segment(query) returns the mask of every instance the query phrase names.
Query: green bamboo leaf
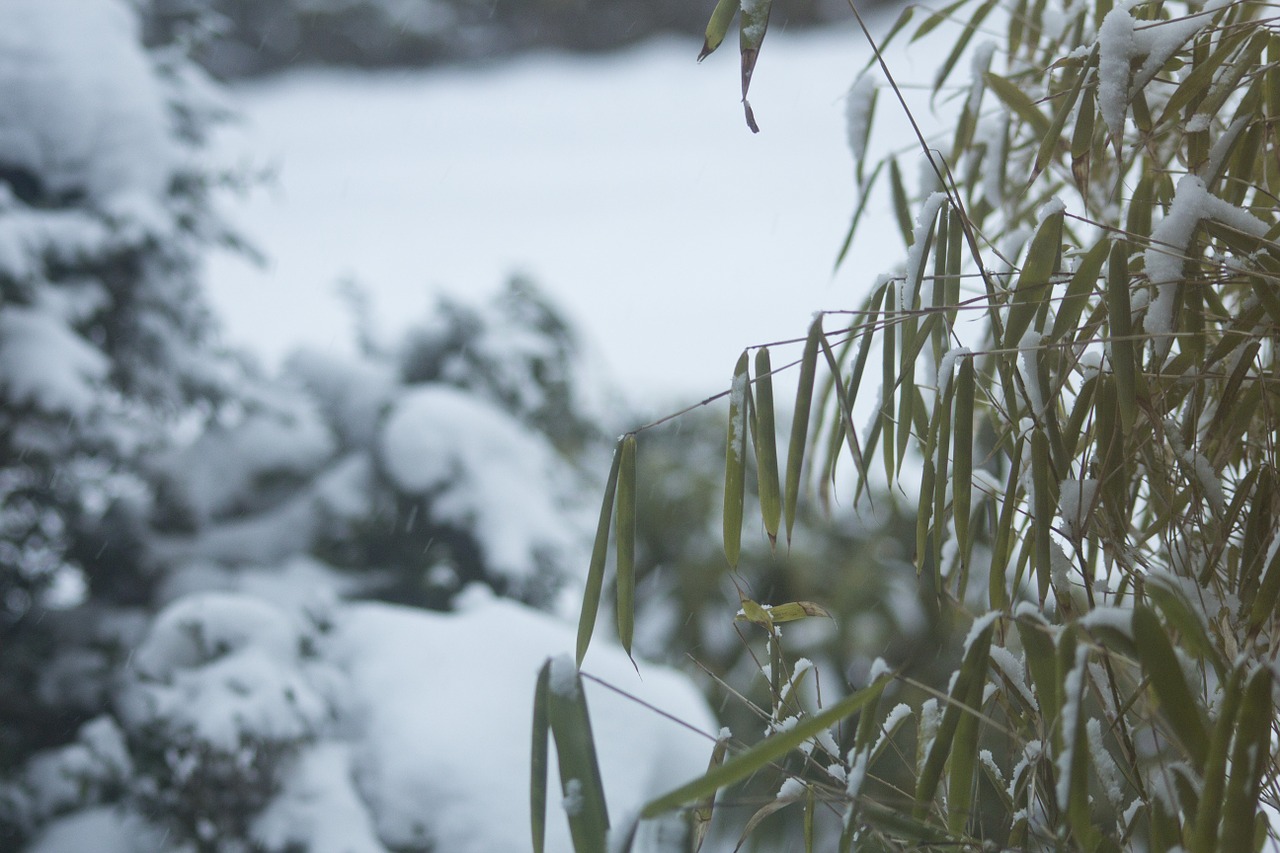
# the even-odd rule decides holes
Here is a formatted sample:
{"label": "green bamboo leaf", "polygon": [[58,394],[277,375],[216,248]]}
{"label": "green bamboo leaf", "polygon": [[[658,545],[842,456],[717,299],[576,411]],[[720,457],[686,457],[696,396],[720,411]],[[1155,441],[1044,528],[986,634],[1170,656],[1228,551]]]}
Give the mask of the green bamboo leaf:
{"label": "green bamboo leaf", "polygon": [[1010,457],[1010,469],[997,523],[995,541],[992,548],[992,561],[989,574],[989,602],[991,610],[1005,610],[1009,605],[1008,568],[1012,555],[1016,511],[1018,506],[1017,498],[1021,473],[1021,462],[1023,447],[1023,439],[1019,438]]}
{"label": "green bamboo leaf", "polygon": [[[956,735],[962,716],[971,717],[978,711],[987,672],[991,637],[994,627],[994,620],[987,618],[986,624],[971,632],[967,647],[936,734],[919,775],[914,798],[916,819],[923,818],[934,798],[945,764],[952,753]],[[961,746],[976,748],[976,729],[973,734],[974,744],[965,743]],[[967,757],[961,757],[961,763],[968,762]]]}
{"label": "green bamboo leaf", "polygon": [[1051,121],[1040,112],[1030,98],[1020,87],[1006,78],[988,71],[985,75],[987,85],[1014,114],[1031,125],[1037,138],[1043,138],[1051,130]]}
{"label": "green bamboo leaf", "polygon": [[782,502],[777,452],[775,418],[770,355],[767,347],[762,347],[756,352],[755,365],[754,421],[752,433],[756,455],[759,498],[764,526],[771,544],[776,543],[782,511]]}
{"label": "green bamboo leaf", "polygon": [[973,358],[965,356],[960,358],[955,394],[953,469],[953,518],[962,565],[967,568],[971,554],[972,543],[969,531],[973,482],[973,443],[975,380]]}
{"label": "green bamboo leaf", "polygon": [[734,18],[740,7],[740,0],[718,0],[706,28],[703,46],[698,57],[699,63],[717,49],[723,41]]}
{"label": "green bamboo leaf", "polygon": [[[910,22],[917,8],[914,4],[903,8],[888,32],[880,42],[880,51],[883,52],[905,28]],[[877,63],[877,58],[873,50],[862,70],[862,73]]]}
{"label": "green bamboo leaf", "polygon": [[[1062,134],[1068,119],[1074,110],[1079,99],[1083,82],[1089,75],[1089,68],[1078,70],[1072,69],[1067,72],[1070,88],[1062,97],[1047,133],[1042,138],[1028,181],[1028,186],[1057,157],[1062,146]],[[1095,54],[1098,49],[1096,45],[1093,49]]]}
{"label": "green bamboo leaf", "polygon": [[1050,337],[1053,342],[1065,341],[1073,333],[1079,331],[1081,315],[1099,281],[1103,263],[1106,261],[1111,244],[1107,239],[1102,238],[1083,256],[1073,276],[1058,310]]}
{"label": "green bamboo leaf", "polygon": [[1059,267],[1061,253],[1064,213],[1061,208],[1046,216],[1039,226],[1031,242],[1025,261],[1014,288],[1005,331],[1004,346],[1009,349],[1019,346],[1035,315],[1048,301],[1052,293],[1052,277]]}
{"label": "green bamboo leaf", "polygon": [[758,133],[759,129],[747,97],[761,46],[767,31],[773,0],[745,0],[741,5],[740,28],[740,55],[742,100],[746,121],[753,133]]}
{"label": "green bamboo leaf", "polygon": [[1262,777],[1271,761],[1271,727],[1275,714],[1272,698],[1272,677],[1269,669],[1263,665],[1251,676],[1242,700],[1232,753],[1231,770],[1226,786],[1226,795],[1222,810],[1221,851],[1242,851],[1258,849],[1254,842],[1254,832],[1259,810],[1259,799]]}
{"label": "green bamboo leaf", "polygon": [[1159,126],[1167,122],[1181,120],[1185,117],[1180,115],[1186,107],[1199,105],[1219,69],[1227,62],[1233,58],[1242,44],[1249,38],[1253,31],[1243,27],[1238,33],[1229,34],[1218,41],[1218,47],[1206,58],[1196,62],[1194,68],[1182,78],[1174,92],[1166,103],[1157,122]]}
{"label": "green bamboo leaf", "polygon": [[1228,663],[1219,652],[1209,637],[1201,617],[1194,611],[1181,590],[1160,582],[1153,581],[1147,585],[1147,595],[1158,607],[1170,627],[1177,631],[1181,638],[1181,647],[1203,662],[1210,663],[1220,678],[1225,678]]}
{"label": "green bamboo leaf", "polygon": [[805,849],[805,853],[814,853],[815,812],[817,804],[815,792],[813,785],[806,785],[806,800],[804,816],[803,833]]}
{"label": "green bamboo leaf", "polygon": [[1058,731],[1059,726],[1060,710],[1062,706],[1061,683],[1058,674],[1055,647],[1047,625],[1039,618],[1022,617],[1015,623],[1025,654],[1027,666],[1040,708],[1040,720],[1046,732]]}
{"label": "green bamboo leaf", "polygon": [[619,450],[620,462],[617,488],[616,547],[616,557],[617,617],[620,642],[630,657],[634,628],[635,550],[636,532],[636,439],[634,433],[624,436]]}
{"label": "green bamboo leaf", "polygon": [[893,202],[894,210],[905,245],[910,246],[913,241],[913,229],[909,207],[908,196],[896,158],[888,157],[891,195]]}
{"label": "green bamboo leaf", "polygon": [[[976,714],[964,712],[957,709],[958,720],[953,738],[949,766],[947,807],[948,811],[948,829],[955,834],[963,833],[970,820],[975,793],[978,785],[980,719]],[[986,672],[992,626],[988,626],[985,633],[984,650],[979,656],[981,663],[972,663],[966,660],[964,664],[974,666],[980,674],[972,679],[963,700],[965,707],[980,710],[986,683]]]}
{"label": "green bamboo leaf", "polygon": [[914,43],[935,29],[938,25],[951,18],[954,13],[968,2],[968,0],[956,0],[940,10],[932,12],[914,31],[908,43]]}
{"label": "green bamboo leaf", "polygon": [[817,315],[811,323],[802,356],[788,454],[783,502],[787,540],[790,544],[799,495],[802,468],[807,440],[818,354],[823,333],[821,315]]}
{"label": "green bamboo leaf", "polygon": [[1096,113],[1096,95],[1093,87],[1086,87],[1082,95],[1071,142],[1071,165],[1073,179],[1082,196],[1087,196],[1094,149],[1093,145]]}
{"label": "green bamboo leaf", "polygon": [[1257,482],[1251,497],[1251,508],[1245,524],[1241,550],[1242,556],[1239,584],[1242,616],[1245,610],[1245,603],[1250,603],[1256,598],[1263,574],[1269,541],[1272,534],[1275,476],[1274,469],[1265,466],[1258,469]]}
{"label": "green bamboo leaf", "polygon": [[966,50],[974,34],[997,4],[997,0],[986,0],[977,9],[953,43],[950,51],[935,75],[932,93],[935,97],[945,83],[954,67]]}
{"label": "green bamboo leaf", "polygon": [[1133,615],[1133,636],[1140,660],[1159,701],[1162,714],[1168,721],[1175,735],[1190,757],[1197,772],[1203,769],[1207,755],[1209,739],[1207,725],[1200,710],[1202,703],[1196,700],[1187,684],[1166,632],[1155,612],[1144,606],[1137,606]]}
{"label": "green bamboo leaf", "polygon": [[1129,291],[1131,281],[1128,266],[1128,248],[1126,242],[1117,240],[1112,244],[1108,266],[1107,283],[1108,316],[1111,332],[1111,358],[1115,381],[1116,399],[1122,432],[1126,436],[1130,434],[1136,419],[1137,405],[1137,349],[1132,330]]}
{"label": "green bamboo leaf", "polygon": [[1217,719],[1210,741],[1203,777],[1203,787],[1193,825],[1193,830],[1189,848],[1190,853],[1215,853],[1226,785],[1227,758],[1233,734],[1236,730],[1244,673],[1237,667],[1227,681]]}
{"label": "green bamboo leaf", "polygon": [[551,662],[549,658],[540,669],[536,682],[533,713],[531,765],[530,806],[533,853],[543,853],[545,846],[547,790],[549,767],[549,737],[550,727],[548,705],[548,685]]}
{"label": "green bamboo leaf", "polygon": [[622,437],[615,448],[613,459],[605,488],[584,592],[581,612],[578,626],[576,656],[577,663],[580,667],[592,638],[603,586],[603,582],[614,503],[622,455],[621,449],[626,437]]}
{"label": "green bamboo leaf", "polygon": [[[1075,707],[1073,731],[1069,734],[1070,761],[1067,770],[1066,802],[1058,804],[1067,812],[1067,822],[1079,846],[1084,849],[1093,849],[1099,834],[1093,824],[1088,791],[1088,777],[1090,749],[1083,703],[1085,699],[1084,692],[1087,679],[1082,677],[1078,681],[1079,693],[1067,698]],[[1076,651],[1075,666],[1083,671],[1087,653],[1086,648],[1080,647]],[[1064,675],[1064,687],[1071,682]]]}
{"label": "green bamboo leaf", "polygon": [[[895,444],[894,440],[895,428],[893,405],[895,392],[898,388],[898,377],[896,371],[896,323],[889,322],[884,325],[882,332],[882,397],[879,420],[883,437],[883,448],[882,455],[887,482],[893,482]],[[900,424],[901,430],[909,430],[910,424]]]}
{"label": "green bamboo leaf", "polygon": [[580,674],[567,655],[550,661],[547,679],[548,715],[550,727],[556,745],[563,797],[575,851],[585,853],[604,850],[609,826],[609,821],[587,705]]}
{"label": "green bamboo leaf", "polygon": [[1278,603],[1280,603],[1280,547],[1271,552],[1271,558],[1260,583],[1250,612],[1249,623],[1249,636],[1255,636],[1275,618]]}
{"label": "green bamboo leaf", "polygon": [[852,716],[878,697],[891,676],[885,673],[869,685],[819,712],[802,720],[788,730],[776,733],[700,777],[657,798],[646,805],[640,814],[645,818],[652,818],[691,802],[699,800],[744,779],[788,754],[838,722]]}
{"label": "green bamboo leaf", "polygon": [[1034,492],[1032,530],[1035,547],[1035,565],[1039,602],[1043,608],[1050,587],[1052,574],[1052,550],[1054,546],[1051,535],[1054,509],[1056,501],[1053,495],[1053,486],[1056,482],[1051,466],[1048,440],[1043,430],[1038,429],[1033,432],[1031,442],[1033,488]]}
{"label": "green bamboo leaf", "polygon": [[876,164],[867,180],[861,184],[859,198],[833,267],[833,273],[841,267],[852,245],[854,237],[872,194],[876,182],[886,162],[882,160]]}
{"label": "green bamboo leaf", "polygon": [[747,419],[749,386],[748,373],[748,356],[744,350],[735,366],[730,397],[726,447],[726,466],[723,509],[723,532],[724,550],[730,566],[737,567],[740,554],[744,506],[746,459]]}

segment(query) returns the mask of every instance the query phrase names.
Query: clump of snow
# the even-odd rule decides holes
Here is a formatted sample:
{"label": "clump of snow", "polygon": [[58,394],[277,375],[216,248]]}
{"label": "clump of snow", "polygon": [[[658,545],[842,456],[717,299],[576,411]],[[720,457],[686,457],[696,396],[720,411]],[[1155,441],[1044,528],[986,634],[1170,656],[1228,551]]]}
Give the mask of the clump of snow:
{"label": "clump of snow", "polygon": [[548,442],[495,407],[459,389],[441,385],[425,385],[403,393],[387,417],[379,445],[382,467],[399,489],[427,500],[433,518],[474,532],[488,565],[498,574],[517,579],[530,576],[548,556],[562,562],[575,555],[581,544],[564,523],[564,465]]}
{"label": "clump of snow", "polygon": [[729,446],[737,462],[741,464],[745,441],[746,396],[748,381],[748,375],[744,372],[734,376],[731,388],[730,399],[730,406],[734,414],[730,421]]}
{"label": "clump of snow", "polygon": [[957,359],[971,356],[971,350],[967,347],[962,346],[949,349],[939,362],[937,374],[938,376],[936,386],[940,395],[945,393],[952,379]]}
{"label": "clump of snow", "polygon": [[1256,237],[1266,236],[1268,225],[1255,216],[1209,193],[1203,180],[1195,175],[1185,175],[1178,181],[1174,198],[1166,215],[1153,229],[1151,243],[1144,253],[1147,276],[1156,289],[1156,295],[1149,307],[1144,320],[1144,331],[1163,339],[1172,333],[1177,283],[1183,279],[1182,271],[1193,233],[1202,220],[1209,219]]}
{"label": "clump of snow", "polygon": [[1106,15],[1098,32],[1099,55],[1098,78],[1098,102],[1100,111],[1114,139],[1119,140],[1123,137],[1125,116],[1128,109],[1131,61],[1138,51],[1135,36],[1135,21],[1123,6],[1117,5]]}
{"label": "clump of snow", "polygon": [[922,273],[923,255],[926,240],[935,223],[939,209],[948,200],[944,192],[931,192],[921,207],[913,233],[913,241],[908,250],[905,277],[896,290],[894,310],[899,312],[915,307],[906,303],[909,288],[914,288]]}
{"label": "clump of snow", "polygon": [[572,818],[578,816],[581,812],[584,802],[582,790],[582,783],[580,779],[573,778],[565,781],[563,790],[562,807],[568,817]]}
{"label": "clump of snow", "polygon": [[1022,659],[1016,656],[1005,647],[996,645],[991,645],[990,652],[991,661],[997,666],[1007,681],[1030,707],[1034,709],[1039,707],[1038,703],[1034,697],[1027,682],[1024,663]]}
{"label": "clump of snow", "polygon": [[994,610],[974,619],[963,643],[963,649],[965,654],[967,654],[973,642],[977,639],[979,635],[999,619],[1003,615],[1002,611]]}
{"label": "clump of snow", "polygon": [[342,442],[347,446],[368,447],[374,442],[381,416],[391,403],[398,382],[391,365],[364,359],[340,358],[316,349],[305,349],[291,355],[285,366],[287,374],[297,377],[314,396],[329,423],[333,424]]}
{"label": "clump of snow", "polygon": [[1028,402],[1036,415],[1043,415],[1048,401],[1047,389],[1043,387],[1037,362],[1044,336],[1035,328],[1028,328],[1018,344],[1019,355],[1018,368],[1028,398]]}
{"label": "clump of snow", "polygon": [[52,822],[25,848],[25,853],[67,853],[71,851],[93,851],[97,853],[136,853],[140,851],[163,851],[171,849],[167,844],[169,832],[152,824],[131,810],[112,806],[101,806],[75,812]]}
{"label": "clump of snow", "polygon": [[1100,628],[1104,628],[1116,631],[1123,636],[1132,638],[1132,622],[1133,610],[1127,607],[1111,606],[1098,606],[1091,609],[1080,618],[1079,623],[1082,627],[1090,630]]}
{"label": "clump of snow", "polygon": [[8,0],[0,6],[0,163],[34,174],[53,198],[85,194],[100,204],[116,201],[120,196],[142,194],[160,198],[167,189],[175,157],[170,128],[158,80],[142,49],[133,10],[119,0]]}
{"label": "clump of snow", "polygon": [[1075,541],[1083,537],[1088,520],[1093,508],[1099,483],[1096,479],[1079,479],[1069,478],[1061,481],[1059,495],[1059,510],[1069,537]]}
{"label": "clump of snow", "polygon": [[9,407],[32,405],[46,413],[83,417],[90,413],[97,398],[96,387],[106,380],[110,366],[106,357],[50,312],[8,304],[0,315],[0,393]]}
{"label": "clump of snow", "polygon": [[787,777],[780,786],[776,796],[776,800],[789,801],[794,801],[805,795],[807,788],[806,784],[800,779],[795,777]]}
{"label": "clump of snow", "polygon": [[577,695],[579,677],[577,668],[572,657],[566,654],[561,654],[552,659],[550,669],[548,686],[552,693],[562,697],[572,699]]}

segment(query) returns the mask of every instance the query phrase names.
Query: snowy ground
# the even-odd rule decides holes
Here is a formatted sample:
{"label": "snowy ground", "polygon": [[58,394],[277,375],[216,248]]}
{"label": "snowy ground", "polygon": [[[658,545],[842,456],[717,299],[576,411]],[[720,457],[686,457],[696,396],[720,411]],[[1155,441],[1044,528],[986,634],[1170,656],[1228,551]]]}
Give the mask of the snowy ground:
{"label": "snowy ground", "polygon": [[235,91],[247,121],[224,145],[232,156],[279,169],[275,187],[255,194],[233,213],[271,259],[260,271],[231,256],[216,258],[209,269],[213,297],[234,342],[250,344],[271,365],[300,342],[350,349],[352,321],[336,286],[344,278],[356,279],[371,295],[377,325],[390,333],[416,320],[438,292],[487,294],[514,272],[527,272],[562,305],[595,346],[606,371],[640,399],[686,399],[723,389],[742,346],[802,335],[813,309],[847,307],[901,253],[901,243],[884,216],[864,236],[852,261],[835,276],[832,264],[857,197],[844,131],[843,96],[868,53],[853,23],[836,31],[799,35],[771,31],[755,75],[751,99],[763,131],[754,137],[745,126],[738,98],[736,43],[697,66],[695,42],[666,40],[606,58],[531,56],[483,69],[371,74],[308,71]]}

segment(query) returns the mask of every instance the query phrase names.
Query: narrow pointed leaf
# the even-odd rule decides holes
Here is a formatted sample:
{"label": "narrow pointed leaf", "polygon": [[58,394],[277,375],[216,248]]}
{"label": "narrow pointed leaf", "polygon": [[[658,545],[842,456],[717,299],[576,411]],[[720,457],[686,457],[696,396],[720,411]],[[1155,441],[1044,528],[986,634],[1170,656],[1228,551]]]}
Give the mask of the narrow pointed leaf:
{"label": "narrow pointed leaf", "polygon": [[1191,693],[1166,632],[1155,612],[1143,605],[1135,608],[1132,620],[1134,642],[1144,669],[1150,679],[1152,687],[1159,701],[1161,713],[1168,721],[1173,732],[1191,758],[1195,769],[1203,768],[1207,756],[1209,740],[1206,723],[1200,712],[1201,705]]}
{"label": "narrow pointed leaf", "polygon": [[1043,304],[1047,302],[1052,292],[1052,277],[1058,268],[1061,249],[1064,213],[1059,209],[1045,218],[1038,228],[1030,244],[1025,262],[1016,282],[1005,330],[1004,347],[1011,348],[1018,346],[1032,319]]}
{"label": "narrow pointed leaf", "polygon": [[613,455],[613,459],[604,492],[590,564],[585,586],[577,636],[576,655],[577,664],[581,666],[592,637],[602,590],[615,497],[622,454],[622,447],[626,437],[620,439]]}
{"label": "narrow pointed leaf", "polygon": [[[692,853],[698,853],[701,849],[714,815],[715,791],[697,802],[692,811],[691,845]],[[728,738],[723,736],[716,741],[708,767],[708,772],[722,765],[726,757],[728,746]]]}
{"label": "narrow pointed leaf", "polygon": [[802,356],[788,454],[785,479],[785,492],[783,500],[787,541],[791,541],[800,489],[801,475],[807,440],[820,340],[823,334],[821,314],[811,323]]}
{"label": "narrow pointed leaf", "polygon": [[1259,807],[1259,796],[1262,777],[1271,760],[1271,728],[1275,714],[1272,698],[1272,675],[1266,666],[1260,668],[1251,676],[1242,701],[1232,754],[1231,768],[1226,787],[1226,796],[1222,811],[1221,851],[1242,851],[1258,849],[1254,843],[1254,829]]}
{"label": "narrow pointed leaf", "polygon": [[703,46],[698,57],[699,63],[717,49],[723,41],[734,18],[740,7],[740,0],[719,0],[713,11],[706,28]]}
{"label": "narrow pointed leaf", "polygon": [[566,656],[550,662],[546,694],[548,698],[548,718],[556,746],[563,795],[575,851],[604,851],[609,821],[591,724],[580,674]]}
{"label": "narrow pointed leaf", "polygon": [[973,358],[963,356],[960,360],[955,386],[955,397],[952,466],[953,476],[952,501],[954,522],[962,564],[967,567],[970,557],[972,544],[969,533],[973,479],[973,441],[975,382]]}
{"label": "narrow pointed leaf", "polygon": [[746,459],[746,439],[749,384],[748,379],[748,356],[744,350],[735,366],[729,403],[729,414],[726,445],[726,467],[723,502],[723,542],[725,554],[731,567],[737,567],[740,554],[744,506]]}
{"label": "narrow pointed leaf", "polygon": [[755,367],[754,420],[752,434],[756,451],[758,491],[764,527],[771,543],[776,543],[782,512],[782,500],[779,473],[770,354],[767,347],[762,347],[756,352]]}
{"label": "narrow pointed leaf", "polygon": [[815,714],[804,719],[788,730],[774,734],[701,777],[679,787],[647,804],[642,811],[642,817],[651,818],[712,794],[727,786],[743,780],[761,769],[778,760],[838,722],[851,716],[879,696],[890,676],[884,675],[869,685]]}
{"label": "narrow pointed leaf", "polygon": [[549,769],[549,735],[550,727],[548,705],[548,685],[551,662],[549,658],[540,669],[536,682],[533,713],[531,763],[530,806],[533,853],[543,853],[545,845],[547,788]]}
{"label": "narrow pointed leaf", "polygon": [[636,533],[636,439],[634,434],[629,434],[623,438],[620,450],[620,462],[617,489],[616,573],[618,630],[620,642],[630,656],[634,629],[635,551]]}
{"label": "narrow pointed leaf", "polygon": [[747,97],[762,43],[767,30],[773,0],[744,0],[741,4],[740,29],[741,80],[742,100],[747,124],[753,133],[760,132]]}

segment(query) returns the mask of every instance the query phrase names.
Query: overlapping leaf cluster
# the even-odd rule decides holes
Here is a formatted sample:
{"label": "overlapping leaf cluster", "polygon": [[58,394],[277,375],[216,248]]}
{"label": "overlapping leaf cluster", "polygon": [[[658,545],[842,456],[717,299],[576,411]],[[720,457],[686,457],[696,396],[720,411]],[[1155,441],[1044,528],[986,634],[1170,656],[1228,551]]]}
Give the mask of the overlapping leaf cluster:
{"label": "overlapping leaf cluster", "polygon": [[[771,765],[795,777],[779,798],[838,823],[842,849],[958,849],[985,844],[1022,849],[1256,850],[1272,834],[1262,805],[1277,805],[1275,645],[1280,601],[1280,419],[1280,221],[1275,210],[1280,191],[1280,35],[1265,3],[1078,3],[1048,9],[1049,0],[960,0],[937,12],[904,11],[851,96],[851,132],[862,198],[887,189],[908,247],[903,270],[879,281],[860,309],[816,318],[799,357],[800,380],[784,477],[777,472],[769,353],[739,361],[730,398],[724,522],[725,553],[734,564],[744,519],[742,471],[753,460],[766,532],[790,531],[806,470],[823,491],[853,479],[853,494],[885,480],[916,498],[916,567],[934,620],[972,624],[949,684],[914,684],[915,704],[887,707],[896,683],[886,677],[817,709],[650,805],[650,813],[690,805]],[[938,102],[957,102],[948,132],[872,161],[866,154],[876,108],[901,92],[881,51],[894,40],[937,36],[947,26],[956,34],[931,86]],[[747,37],[768,3],[743,4],[743,97],[760,43]],[[914,196],[905,186],[901,162],[925,152],[937,181]],[[720,3],[707,34],[709,50],[724,36],[734,4]],[[805,762],[780,763],[803,746]]]}

